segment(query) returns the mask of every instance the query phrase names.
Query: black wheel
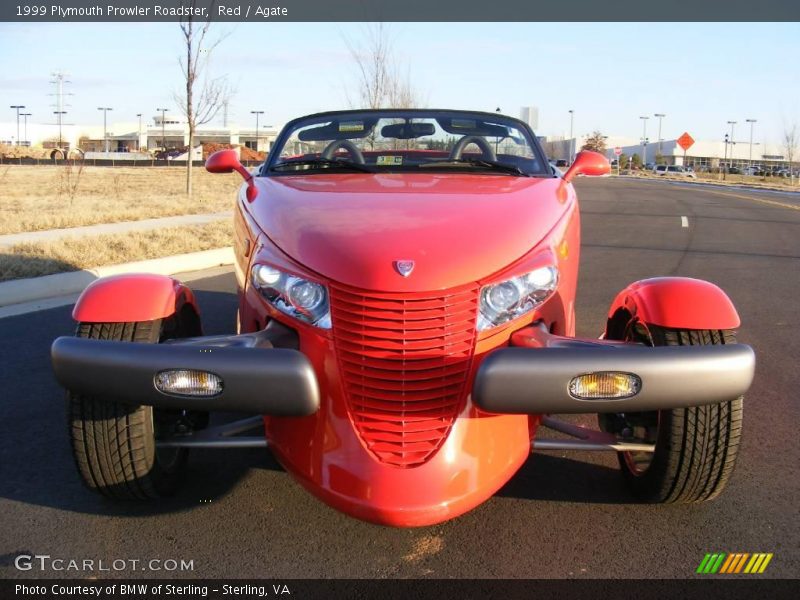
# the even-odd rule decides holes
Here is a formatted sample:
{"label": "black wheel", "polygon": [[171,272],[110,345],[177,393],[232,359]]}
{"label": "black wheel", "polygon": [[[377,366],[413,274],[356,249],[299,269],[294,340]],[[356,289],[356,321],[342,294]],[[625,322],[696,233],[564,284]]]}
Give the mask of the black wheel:
{"label": "black wheel", "polygon": [[[172,494],[177,489],[187,460],[188,450],[156,448],[156,440],[175,431],[179,427],[187,427],[188,420],[185,411],[155,411],[152,406],[123,404],[98,400],[67,392],[67,413],[71,445],[77,468],[84,482],[89,488],[106,496],[118,499],[150,499]],[[127,323],[79,323],[76,336],[85,338],[144,343],[156,343],[172,337],[182,337],[180,323],[174,316],[169,319]]]}
{"label": "black wheel", "polygon": [[[741,436],[743,413],[743,397],[719,404],[652,412],[601,416],[601,427],[623,433],[635,441],[655,444],[655,452],[619,452],[618,457],[623,476],[634,494],[643,501],[651,503],[693,503],[714,499],[724,490],[734,470]],[[670,346],[732,344],[736,342],[734,332],[727,330],[680,330],[638,323],[626,329],[625,339],[638,341],[655,346]]]}

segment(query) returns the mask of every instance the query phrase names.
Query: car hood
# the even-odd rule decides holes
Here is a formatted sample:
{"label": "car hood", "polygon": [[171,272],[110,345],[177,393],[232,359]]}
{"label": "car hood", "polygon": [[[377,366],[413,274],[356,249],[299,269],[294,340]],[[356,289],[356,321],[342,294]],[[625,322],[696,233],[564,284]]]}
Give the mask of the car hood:
{"label": "car hood", "polygon": [[[368,174],[356,173],[255,178],[259,196],[247,209],[272,242],[298,263],[328,279],[359,288],[380,291],[429,291],[454,287],[488,277],[523,256],[547,235],[567,208],[571,187],[556,178],[529,178],[498,175],[450,174]],[[407,277],[402,277],[395,269],[395,261],[415,261],[414,271]]]}

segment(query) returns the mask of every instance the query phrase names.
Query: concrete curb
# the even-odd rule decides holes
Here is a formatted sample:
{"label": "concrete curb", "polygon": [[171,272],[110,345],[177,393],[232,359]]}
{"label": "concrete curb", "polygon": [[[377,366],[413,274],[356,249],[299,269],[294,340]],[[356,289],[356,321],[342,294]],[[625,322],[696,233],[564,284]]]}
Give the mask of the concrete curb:
{"label": "concrete curb", "polygon": [[13,305],[35,302],[42,302],[42,306],[49,306],[47,300],[77,294],[83,291],[90,283],[99,278],[117,274],[142,272],[169,275],[181,272],[201,270],[223,265],[233,264],[234,256],[232,248],[228,247],[153,259],[100,267],[92,269],[17,280],[0,283],[0,307],[11,309]]}

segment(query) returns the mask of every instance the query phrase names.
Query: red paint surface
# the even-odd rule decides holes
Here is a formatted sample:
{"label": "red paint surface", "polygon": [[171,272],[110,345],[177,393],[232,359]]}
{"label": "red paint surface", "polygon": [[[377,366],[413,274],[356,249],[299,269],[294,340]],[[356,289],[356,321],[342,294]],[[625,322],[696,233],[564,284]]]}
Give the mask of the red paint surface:
{"label": "red paint surface", "polygon": [[[383,176],[340,174],[258,180],[259,199],[251,205],[240,204],[250,216],[236,222],[263,230],[251,261],[267,263],[325,284],[332,290],[333,330],[322,330],[296,322],[271,308],[248,286],[240,303],[243,330],[262,328],[271,317],[298,330],[301,350],[312,361],[323,397],[319,412],[304,418],[265,418],[266,432],[273,454],[306,489],[330,505],[354,517],[392,526],[423,526],[453,518],[481,504],[508,481],[530,454],[530,441],[540,420],[538,416],[484,414],[473,405],[469,394],[477,367],[488,352],[507,344],[513,331],[541,318],[561,334],[574,334],[574,299],[579,257],[579,218],[573,188],[559,179],[545,180],[477,175],[399,175]],[[477,292],[480,287],[556,262],[561,274],[558,292],[534,312],[489,332],[471,333],[477,314]],[[399,258],[418,261],[409,279],[398,276],[391,263]],[[414,401],[424,410],[394,426]],[[472,313],[460,320],[447,307]],[[416,369],[411,359],[423,360],[426,368]],[[423,319],[426,326],[419,330],[416,319]]]}
{"label": "red paint surface", "polygon": [[[302,330],[301,349],[309,357],[320,379],[322,398],[320,411],[306,418],[265,418],[266,434],[273,452],[286,469],[309,491],[330,505],[352,516],[381,524],[406,527],[434,524],[460,515],[485,501],[509,480],[530,454],[531,427],[528,417],[517,415],[489,415],[481,412],[466,398],[461,399],[459,412],[443,443],[428,460],[415,466],[406,468],[380,461],[358,435],[343,390],[343,384],[333,342],[323,340],[313,332]],[[469,382],[478,365],[475,360]]]}
{"label": "red paint surface", "polygon": [[623,308],[640,321],[665,327],[685,329],[734,329],[740,325],[740,319],[734,305],[725,293],[716,285],[702,280],[680,277],[659,277],[635,282],[623,290],[615,299],[609,311],[609,319],[618,309]]}
{"label": "red paint surface", "polygon": [[[395,174],[375,175],[359,173],[305,176],[287,176],[255,179],[260,198],[247,208],[273,242],[285,253],[310,270],[342,284],[367,290],[420,292],[455,287],[490,276],[526,254],[545,237],[566,208],[559,202],[556,191],[562,180],[491,175],[449,174]],[[416,265],[412,277],[403,278],[394,271],[392,265],[395,260],[414,260]]]}
{"label": "red paint surface", "polygon": [[166,276],[147,274],[122,274],[96,280],[85,289],[77,301],[72,313],[73,319],[79,322],[137,322],[169,317],[183,301],[191,304],[199,314],[194,297],[191,290],[176,280]]}
{"label": "red paint surface", "polygon": [[208,157],[205,164],[206,170],[212,173],[230,173],[234,171],[238,172],[244,179],[247,187],[245,194],[248,201],[253,202],[258,194],[253,182],[253,177],[249,171],[242,165],[237,155],[235,150],[229,149],[217,151]]}
{"label": "red paint surface", "polygon": [[610,164],[607,158],[601,154],[593,151],[582,151],[577,154],[573,163],[564,175],[564,180],[568,182],[578,175],[595,176],[607,175],[610,171]]}

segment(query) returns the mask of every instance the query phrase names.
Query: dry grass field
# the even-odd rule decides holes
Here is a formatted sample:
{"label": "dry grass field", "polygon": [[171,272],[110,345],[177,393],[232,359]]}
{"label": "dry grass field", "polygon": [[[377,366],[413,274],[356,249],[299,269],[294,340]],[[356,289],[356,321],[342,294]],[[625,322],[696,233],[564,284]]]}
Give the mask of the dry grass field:
{"label": "dry grass field", "polygon": [[38,276],[161,257],[230,246],[232,242],[232,222],[226,221],[202,225],[168,228],[116,235],[105,235],[80,238],[68,238],[52,242],[18,244],[0,253],[0,281]]}
{"label": "dry grass field", "polygon": [[188,214],[209,213],[232,209],[236,192],[242,180],[238,174],[213,175],[200,168],[194,168],[194,199],[190,202],[185,195],[185,169],[181,167],[83,167],[67,165],[51,166],[30,166],[0,165],[0,234],[24,232]]}
{"label": "dry grass field", "polygon": [[[633,176],[639,177],[679,181],[690,182],[703,182],[729,186],[742,184],[756,188],[771,189],[782,191],[797,191],[800,186],[800,181],[796,177],[793,182],[790,178],[752,176],[732,174],[727,174],[725,180],[721,179],[719,174],[702,172],[696,174],[697,178],[695,179],[682,176],[662,175],[657,175],[649,171],[636,171]],[[630,173],[623,170],[622,175],[627,175]],[[612,174],[615,174],[615,170],[612,170]]]}

